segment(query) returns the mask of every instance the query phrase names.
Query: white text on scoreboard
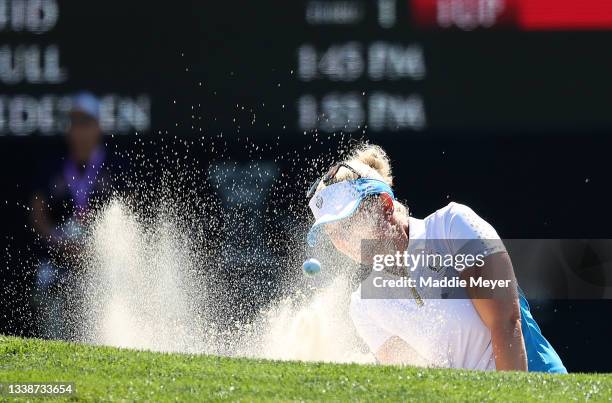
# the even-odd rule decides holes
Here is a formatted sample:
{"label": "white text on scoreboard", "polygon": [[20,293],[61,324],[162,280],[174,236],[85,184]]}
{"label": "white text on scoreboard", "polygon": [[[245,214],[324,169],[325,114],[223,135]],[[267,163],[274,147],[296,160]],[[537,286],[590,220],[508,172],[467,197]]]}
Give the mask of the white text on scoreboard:
{"label": "white text on scoreboard", "polygon": [[298,113],[298,125],[300,129],[306,131],[317,130],[330,133],[340,131],[349,133],[367,129],[377,131],[423,130],[427,124],[424,103],[420,95],[398,95],[381,92],[365,95],[353,92],[349,93],[333,93],[325,94],[319,99],[312,95],[303,95],[298,101],[297,107]]}

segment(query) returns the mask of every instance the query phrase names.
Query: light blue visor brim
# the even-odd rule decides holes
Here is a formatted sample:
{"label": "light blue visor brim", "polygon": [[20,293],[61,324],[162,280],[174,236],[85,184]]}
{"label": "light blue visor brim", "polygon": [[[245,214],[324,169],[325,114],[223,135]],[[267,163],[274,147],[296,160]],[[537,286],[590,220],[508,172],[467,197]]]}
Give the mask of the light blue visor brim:
{"label": "light blue visor brim", "polygon": [[315,218],[315,222],[312,226],[307,235],[307,243],[312,247],[316,245],[323,226],[352,216],[358,208],[361,202],[366,196],[377,195],[383,193],[387,193],[395,200],[393,192],[389,185],[382,181],[376,179],[366,178],[362,178],[356,180],[339,182],[331,185],[316,193],[308,203]]}

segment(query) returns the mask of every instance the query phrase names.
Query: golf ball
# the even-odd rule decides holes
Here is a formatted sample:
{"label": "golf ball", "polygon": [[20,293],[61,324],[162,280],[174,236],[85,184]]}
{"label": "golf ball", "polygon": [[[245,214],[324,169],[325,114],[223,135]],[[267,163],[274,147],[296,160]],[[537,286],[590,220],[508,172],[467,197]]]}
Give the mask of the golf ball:
{"label": "golf ball", "polygon": [[321,269],[321,264],[317,259],[311,258],[306,260],[303,264],[303,270],[306,274],[313,275],[319,273]]}

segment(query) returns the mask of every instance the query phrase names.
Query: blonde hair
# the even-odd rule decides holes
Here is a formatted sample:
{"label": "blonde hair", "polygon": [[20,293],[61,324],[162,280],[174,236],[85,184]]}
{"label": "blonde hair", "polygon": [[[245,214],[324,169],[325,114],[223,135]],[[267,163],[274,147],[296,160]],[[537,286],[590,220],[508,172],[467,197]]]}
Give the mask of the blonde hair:
{"label": "blonde hair", "polygon": [[[352,167],[361,177],[366,178],[378,179],[386,183],[391,187],[393,186],[393,179],[390,159],[387,154],[380,146],[367,143],[363,143],[356,146],[342,162]],[[358,179],[356,174],[345,167],[341,167],[335,177],[335,182]],[[407,213],[407,207],[396,201],[394,203],[397,209]],[[322,181],[318,187],[318,192],[327,186]]]}

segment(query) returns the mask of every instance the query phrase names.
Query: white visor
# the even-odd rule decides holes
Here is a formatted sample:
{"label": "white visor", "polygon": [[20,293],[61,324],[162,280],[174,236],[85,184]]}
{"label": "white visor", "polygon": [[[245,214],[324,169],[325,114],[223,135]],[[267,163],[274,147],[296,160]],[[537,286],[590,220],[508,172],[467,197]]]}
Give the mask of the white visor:
{"label": "white visor", "polygon": [[315,218],[315,222],[312,226],[307,236],[307,241],[310,246],[315,246],[319,231],[322,226],[351,216],[357,209],[360,203],[366,196],[383,193],[387,193],[394,197],[392,190],[386,183],[375,179],[365,178],[349,181],[342,181],[328,186],[313,196],[309,202],[309,206]]}

